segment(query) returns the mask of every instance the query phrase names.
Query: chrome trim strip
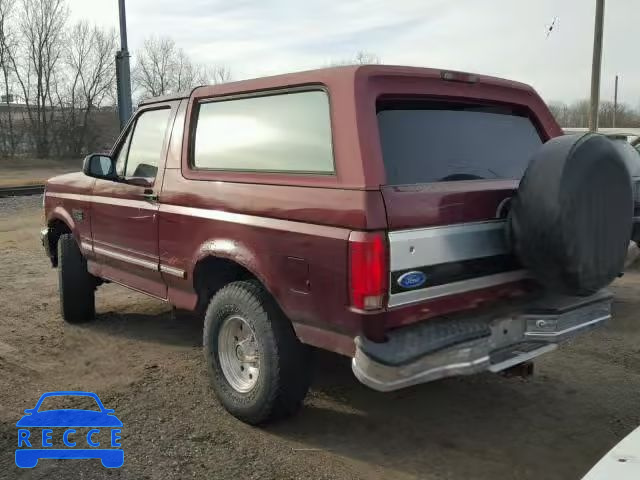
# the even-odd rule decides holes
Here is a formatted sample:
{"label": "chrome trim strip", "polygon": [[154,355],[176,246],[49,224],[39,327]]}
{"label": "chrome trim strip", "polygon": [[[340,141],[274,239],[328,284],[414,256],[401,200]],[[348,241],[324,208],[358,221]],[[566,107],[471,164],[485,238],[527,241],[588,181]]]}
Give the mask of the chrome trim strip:
{"label": "chrome trim strip", "polygon": [[395,307],[448,295],[463,293],[469,291],[498,285],[519,280],[528,277],[528,273],[522,269],[517,271],[500,273],[442,285],[394,294],[389,296],[388,307]]}
{"label": "chrome trim strip", "polygon": [[47,191],[45,194],[46,196],[51,197],[67,199],[81,201],[91,201],[91,195],[64,193]]}
{"label": "chrome trim strip", "polygon": [[150,261],[155,262],[158,257],[147,253],[141,252],[137,250],[106,242],[99,240],[94,239],[93,243],[96,248],[101,248],[104,250],[115,251],[119,253],[118,251],[126,251],[125,255],[129,254],[130,256],[139,257],[146,257]]}
{"label": "chrome trim strip", "polygon": [[504,254],[508,252],[504,231],[505,222],[501,220],[492,221],[397,231],[389,232],[390,254],[390,267],[391,271],[411,269],[428,265],[432,265]]}
{"label": "chrome trim strip", "polygon": [[574,325],[563,330],[557,331],[551,331],[547,332],[541,331],[525,331],[524,335],[529,338],[537,339],[561,337],[569,333],[586,328],[604,321],[611,320],[611,314],[607,314],[586,322]]}
{"label": "chrome trim strip", "polygon": [[169,275],[175,276],[184,279],[186,275],[186,273],[184,270],[173,267],[166,265],[162,265],[161,263],[160,267],[160,271]]}
{"label": "chrome trim strip", "polygon": [[160,212],[165,213],[176,214],[201,218],[205,219],[221,221],[241,224],[253,227],[259,227],[325,237],[347,240],[350,232],[349,229],[282,219],[250,215],[219,210],[190,207],[178,205],[164,204],[160,204]]}
{"label": "chrome trim strip", "polygon": [[122,206],[132,208],[136,208],[146,210],[157,210],[158,208],[157,204],[151,203],[147,200],[143,200],[127,199],[111,197],[99,196],[89,196],[90,201],[94,203],[98,203],[112,205]]}
{"label": "chrome trim strip", "polygon": [[152,262],[137,258],[117,252],[94,246],[94,253],[102,255],[121,261],[137,265],[151,270],[158,271],[159,269],[158,262]]}
{"label": "chrome trim strip", "polygon": [[167,204],[152,204],[144,200],[124,199],[111,197],[62,193],[46,193],[53,197],[81,201],[123,206],[133,208],[158,211],[166,213],[197,217],[211,220],[215,220],[285,231],[291,231],[304,234],[321,236],[344,240],[348,239],[350,229],[283,219],[243,214],[219,210]]}
{"label": "chrome trim strip", "polygon": [[93,250],[92,244],[90,242],[82,241],[81,242],[81,249],[87,252],[91,253]]}
{"label": "chrome trim strip", "polygon": [[152,204],[145,200],[127,199],[95,195],[74,194],[68,193],[47,192],[47,195],[53,197],[78,201],[91,202],[111,205],[115,205],[148,210],[157,210],[158,208],[157,204]]}

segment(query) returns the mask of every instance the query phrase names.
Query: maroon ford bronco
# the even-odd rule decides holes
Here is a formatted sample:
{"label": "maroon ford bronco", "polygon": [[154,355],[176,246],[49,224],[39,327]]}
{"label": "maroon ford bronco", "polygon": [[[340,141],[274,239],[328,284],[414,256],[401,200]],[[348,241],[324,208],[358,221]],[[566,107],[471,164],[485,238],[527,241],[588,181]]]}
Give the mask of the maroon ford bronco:
{"label": "maroon ford bronco", "polygon": [[449,376],[490,370],[496,372],[527,361],[610,318],[611,295],[603,290],[621,271],[631,231],[632,193],[629,175],[613,144],[600,134],[565,136],[538,95],[527,85],[485,76],[428,69],[382,66],[334,68],[196,88],[191,93],[143,101],[109,154],[88,155],[81,172],[51,178],[46,185],[43,243],[52,264],[58,268],[62,316],[70,324],[92,320],[96,287],[113,281],[204,316],[203,346],[214,390],[222,403],[234,416],[253,424],[288,415],[299,407],[310,385],[312,346],[351,356],[354,376],[374,390],[389,391]]}

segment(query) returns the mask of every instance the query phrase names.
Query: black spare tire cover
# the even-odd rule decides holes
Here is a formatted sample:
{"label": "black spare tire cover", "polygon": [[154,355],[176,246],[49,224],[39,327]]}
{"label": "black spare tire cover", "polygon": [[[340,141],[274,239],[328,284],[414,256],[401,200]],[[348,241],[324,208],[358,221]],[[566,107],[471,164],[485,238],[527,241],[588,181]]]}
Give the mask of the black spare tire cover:
{"label": "black spare tire cover", "polygon": [[631,180],[623,159],[610,140],[603,136],[589,133],[582,135],[569,135],[555,138],[545,143],[533,156],[521,181],[509,213],[510,236],[520,261],[545,288],[564,294],[583,296],[592,294],[609,284],[622,270],[631,233],[633,201]]}

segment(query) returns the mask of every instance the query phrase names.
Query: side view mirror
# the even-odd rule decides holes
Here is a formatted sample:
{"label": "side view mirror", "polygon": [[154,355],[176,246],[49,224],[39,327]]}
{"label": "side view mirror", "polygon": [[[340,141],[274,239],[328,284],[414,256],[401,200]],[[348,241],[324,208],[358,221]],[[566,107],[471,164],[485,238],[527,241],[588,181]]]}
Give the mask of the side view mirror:
{"label": "side view mirror", "polygon": [[115,164],[115,159],[105,154],[91,154],[86,156],[83,162],[83,173],[88,176],[96,178],[111,180],[117,179]]}

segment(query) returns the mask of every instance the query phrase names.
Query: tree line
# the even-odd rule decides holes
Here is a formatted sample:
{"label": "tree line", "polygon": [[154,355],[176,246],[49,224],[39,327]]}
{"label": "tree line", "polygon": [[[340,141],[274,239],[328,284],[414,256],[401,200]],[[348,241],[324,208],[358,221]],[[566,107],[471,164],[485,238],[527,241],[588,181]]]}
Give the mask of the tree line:
{"label": "tree line", "polygon": [[[627,127],[632,128],[640,128],[640,109],[635,109],[624,103],[618,104],[616,107],[612,101],[601,101],[599,108],[599,114],[598,125],[602,128],[623,128]],[[588,127],[588,123],[590,104],[589,100],[584,99],[569,104],[558,101],[553,101],[548,104],[549,108],[558,122],[563,127]]]}
{"label": "tree line", "polygon": [[[74,157],[108,146],[118,133],[119,126],[115,107],[116,99],[115,56],[119,44],[115,30],[97,27],[82,21],[70,25],[68,7],[65,0],[0,0],[0,158],[21,155],[28,155],[40,158],[54,157]],[[190,89],[197,85],[229,81],[232,73],[224,66],[207,66],[195,62],[168,37],[152,37],[145,40],[141,49],[133,53],[132,84],[135,103],[146,98]]]}

